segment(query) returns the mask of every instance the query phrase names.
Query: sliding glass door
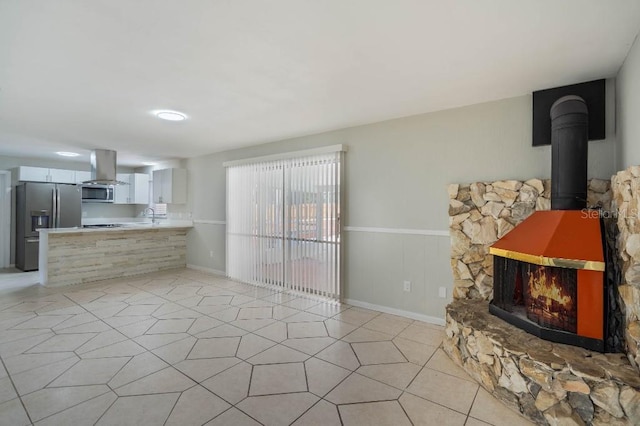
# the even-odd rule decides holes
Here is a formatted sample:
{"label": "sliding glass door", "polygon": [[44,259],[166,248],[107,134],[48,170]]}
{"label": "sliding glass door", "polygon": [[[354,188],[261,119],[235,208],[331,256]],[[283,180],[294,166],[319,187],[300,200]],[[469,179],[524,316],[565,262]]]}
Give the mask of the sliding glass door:
{"label": "sliding glass door", "polygon": [[336,299],[340,298],[340,207],[341,151],[327,153],[227,166],[227,273],[229,277],[251,283],[276,285],[289,290],[304,292]]}

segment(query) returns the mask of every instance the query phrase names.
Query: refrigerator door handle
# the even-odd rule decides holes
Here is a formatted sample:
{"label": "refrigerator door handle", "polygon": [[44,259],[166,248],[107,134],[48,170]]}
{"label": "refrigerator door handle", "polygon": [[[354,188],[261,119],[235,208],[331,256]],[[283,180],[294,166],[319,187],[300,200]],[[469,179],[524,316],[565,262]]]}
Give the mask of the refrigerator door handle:
{"label": "refrigerator door handle", "polygon": [[52,191],[52,203],[51,222],[51,226],[49,226],[53,228],[57,227],[56,223],[57,217],[57,213],[56,215],[57,209],[57,199],[56,195],[57,189],[54,187]]}
{"label": "refrigerator door handle", "polygon": [[60,227],[60,206],[61,208],[60,201],[60,189],[56,187],[56,213],[56,222],[55,226],[56,228]]}

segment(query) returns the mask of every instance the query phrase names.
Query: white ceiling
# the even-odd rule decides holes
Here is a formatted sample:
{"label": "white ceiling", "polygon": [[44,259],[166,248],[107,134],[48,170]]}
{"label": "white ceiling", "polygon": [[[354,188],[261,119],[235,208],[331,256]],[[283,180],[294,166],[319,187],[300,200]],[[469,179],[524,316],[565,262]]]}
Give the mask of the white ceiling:
{"label": "white ceiling", "polygon": [[[116,149],[122,165],[139,165],[141,161],[193,156],[393,118],[527,94],[536,90],[616,75],[640,28],[640,0],[383,0],[89,0],[1,0],[0,5],[0,155],[50,157],[55,150],[77,150],[85,162],[92,148]],[[163,122],[150,115],[151,110],[164,108],[181,110],[190,116],[182,123]]]}

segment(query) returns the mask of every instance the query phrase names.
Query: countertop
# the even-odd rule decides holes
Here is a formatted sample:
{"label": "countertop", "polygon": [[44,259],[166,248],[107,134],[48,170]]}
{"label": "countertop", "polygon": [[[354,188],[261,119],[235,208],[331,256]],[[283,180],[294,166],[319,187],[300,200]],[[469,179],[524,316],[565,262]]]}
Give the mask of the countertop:
{"label": "countertop", "polygon": [[130,223],[115,222],[122,226],[114,227],[88,228],[81,227],[65,228],[47,228],[37,230],[41,233],[50,234],[90,233],[99,232],[118,232],[139,231],[163,229],[179,229],[192,228],[194,223],[190,220],[163,220],[155,225],[150,222],[128,222]]}

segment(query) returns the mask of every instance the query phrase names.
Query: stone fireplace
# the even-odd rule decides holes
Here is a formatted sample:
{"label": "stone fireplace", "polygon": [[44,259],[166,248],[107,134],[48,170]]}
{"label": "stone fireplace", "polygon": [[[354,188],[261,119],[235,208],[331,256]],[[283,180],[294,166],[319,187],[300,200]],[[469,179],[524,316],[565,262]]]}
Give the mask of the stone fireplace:
{"label": "stone fireplace", "polygon": [[[551,181],[539,179],[477,182],[466,185],[454,184],[448,186],[451,245],[451,263],[454,281],[454,302],[447,308],[445,349],[451,358],[491,393],[507,405],[538,424],[640,424],[640,290],[640,222],[637,217],[640,204],[640,165],[617,173],[611,181],[592,179],[588,181],[587,206],[598,207],[606,230],[605,251],[611,252],[616,261],[612,266],[605,252],[605,279],[617,283],[616,293],[610,297],[620,304],[621,311],[607,326],[620,331],[624,338],[623,353],[603,353],[539,338],[489,313],[489,301],[500,297],[494,287],[498,267],[513,268],[513,274],[520,275],[521,283],[539,269],[523,265],[536,263],[520,261],[520,269],[496,264],[489,250],[499,239],[510,233],[535,213],[550,211]],[[524,306],[525,290],[520,292],[514,288],[512,297]],[[580,269],[564,268],[566,274],[575,274],[578,286]],[[544,275],[545,284],[553,281],[554,271]],[[556,274],[555,282],[573,280]],[[549,297],[565,300],[562,292]],[[549,300],[539,299],[538,304],[549,305]],[[552,328],[556,325],[546,323],[545,327]],[[503,258],[505,263],[513,259]]]}

